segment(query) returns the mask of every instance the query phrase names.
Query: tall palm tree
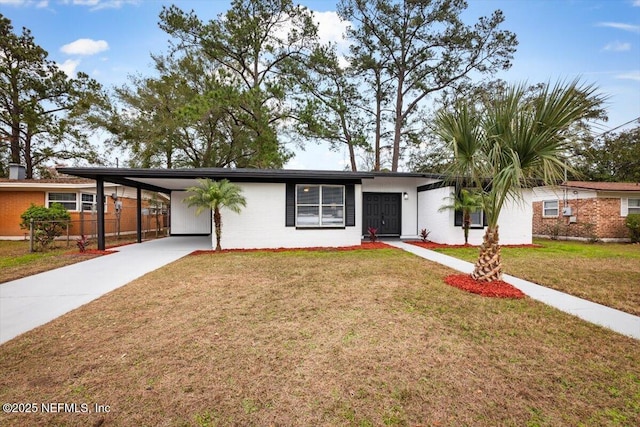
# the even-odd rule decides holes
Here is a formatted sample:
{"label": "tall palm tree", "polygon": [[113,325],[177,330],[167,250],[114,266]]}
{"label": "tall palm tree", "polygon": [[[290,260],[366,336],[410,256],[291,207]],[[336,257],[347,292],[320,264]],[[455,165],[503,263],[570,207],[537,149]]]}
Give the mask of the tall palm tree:
{"label": "tall palm tree", "polygon": [[516,200],[522,195],[520,190],[540,183],[553,184],[561,181],[566,167],[565,157],[568,155],[574,128],[577,123],[593,116],[593,112],[604,100],[592,85],[582,85],[577,81],[546,86],[535,96],[529,96],[524,85],[509,86],[481,107],[465,103],[458,104],[455,111],[440,111],[435,122],[437,134],[450,145],[454,157],[449,172],[451,179],[467,178],[482,190],[483,206],[488,225],[472,276],[475,280],[488,282],[501,279],[502,275],[498,228],[498,218],[506,200]]}
{"label": "tall palm tree", "polygon": [[196,215],[200,215],[205,209],[211,209],[214,213],[213,217],[214,221],[216,240],[216,251],[221,250],[221,235],[222,221],[220,209],[224,207],[236,213],[240,213],[242,207],[246,207],[246,200],[241,194],[242,191],[240,187],[226,179],[215,181],[208,178],[204,179],[198,179],[198,185],[187,188],[187,192],[194,193],[183,200],[189,207],[196,206]]}
{"label": "tall palm tree", "polygon": [[462,224],[464,232],[465,245],[468,244],[469,231],[471,224],[471,214],[479,211],[483,209],[482,194],[462,188],[458,193],[452,193],[449,199],[453,201],[451,204],[443,206],[439,209],[440,212],[448,209],[452,209],[456,211],[462,211]]}

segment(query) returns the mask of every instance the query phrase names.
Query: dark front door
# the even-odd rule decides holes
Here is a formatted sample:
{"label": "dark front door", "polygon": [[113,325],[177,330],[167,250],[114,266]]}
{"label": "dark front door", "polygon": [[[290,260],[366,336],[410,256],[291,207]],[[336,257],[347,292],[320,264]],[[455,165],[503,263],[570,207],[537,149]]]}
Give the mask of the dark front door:
{"label": "dark front door", "polygon": [[401,199],[402,197],[400,193],[363,193],[363,236],[369,235],[368,228],[370,227],[377,228],[377,235],[389,235],[400,236],[401,232]]}

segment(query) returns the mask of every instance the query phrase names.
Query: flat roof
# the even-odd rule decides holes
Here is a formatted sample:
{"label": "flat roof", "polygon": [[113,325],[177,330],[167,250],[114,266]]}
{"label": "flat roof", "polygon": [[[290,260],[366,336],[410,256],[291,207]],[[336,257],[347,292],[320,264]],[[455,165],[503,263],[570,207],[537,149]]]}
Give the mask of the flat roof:
{"label": "flat roof", "polygon": [[198,178],[225,179],[235,182],[278,182],[305,181],[310,183],[319,182],[333,182],[360,183],[364,179],[373,179],[377,177],[405,177],[442,179],[441,175],[425,173],[401,172],[363,172],[319,170],[271,169],[227,168],[192,168],[170,169],[86,167],[63,167],[57,169],[60,173],[94,180],[100,178],[105,181],[154,191],[167,192],[174,190],[182,190],[195,184],[194,180]]}

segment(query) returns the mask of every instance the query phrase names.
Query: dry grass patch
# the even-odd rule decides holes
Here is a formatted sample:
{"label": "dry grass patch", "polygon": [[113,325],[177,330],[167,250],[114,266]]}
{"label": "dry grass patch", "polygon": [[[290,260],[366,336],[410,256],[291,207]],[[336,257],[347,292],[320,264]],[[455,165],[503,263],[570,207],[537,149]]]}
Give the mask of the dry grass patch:
{"label": "dry grass patch", "polygon": [[[504,268],[506,273],[570,294],[636,315],[640,315],[640,245],[606,243],[592,244],[580,242],[557,241],[538,239],[533,242],[542,246],[538,248],[502,248],[502,255]],[[473,247],[460,249],[440,249],[436,251],[475,263],[478,255],[478,249]]]}
{"label": "dry grass patch", "polygon": [[111,405],[109,414],[13,414],[0,416],[1,425],[90,425],[97,422],[106,425],[222,426],[233,425],[283,426],[292,425],[468,425],[481,426],[510,425],[638,425],[640,421],[640,358],[638,342],[586,323],[530,300],[501,300],[476,296],[445,285],[441,279],[452,271],[395,249],[371,251],[329,252],[235,253],[186,257],[0,347],[0,402],[85,402]]}

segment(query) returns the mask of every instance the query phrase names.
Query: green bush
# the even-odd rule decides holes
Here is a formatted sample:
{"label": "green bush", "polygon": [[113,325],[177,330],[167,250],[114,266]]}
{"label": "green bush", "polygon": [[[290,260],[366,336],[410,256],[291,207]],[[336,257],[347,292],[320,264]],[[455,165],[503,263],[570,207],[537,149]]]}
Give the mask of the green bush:
{"label": "green bush", "polygon": [[640,242],[640,214],[629,214],[626,218],[625,224],[630,231],[631,242],[637,243]]}
{"label": "green bush", "polygon": [[58,203],[54,203],[48,208],[32,204],[21,216],[22,221],[20,225],[22,229],[30,229],[31,219],[34,223],[34,248],[45,249],[52,243],[55,238],[63,234],[67,225],[71,218],[64,206]]}

